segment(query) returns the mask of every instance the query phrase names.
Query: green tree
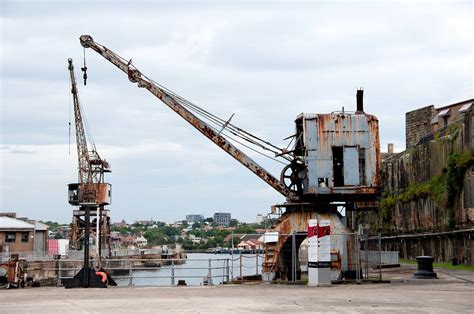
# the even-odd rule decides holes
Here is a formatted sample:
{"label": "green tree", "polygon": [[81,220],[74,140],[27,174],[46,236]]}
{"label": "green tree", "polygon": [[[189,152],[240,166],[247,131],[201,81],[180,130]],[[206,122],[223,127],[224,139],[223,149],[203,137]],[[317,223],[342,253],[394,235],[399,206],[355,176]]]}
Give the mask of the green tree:
{"label": "green tree", "polygon": [[255,228],[254,228],[248,224],[244,223],[234,230],[234,233],[245,234],[255,234],[256,232]]}
{"label": "green tree", "polygon": [[188,239],[185,239],[183,242],[183,249],[186,250],[192,250],[194,249],[194,245],[192,241]]}
{"label": "green tree", "polygon": [[149,229],[143,233],[143,236],[147,239],[148,243],[148,245],[152,246],[155,245],[162,245],[167,244],[174,243],[174,238],[173,241],[169,241],[169,237],[168,239],[163,233],[156,229]]}
{"label": "green tree", "polygon": [[239,222],[238,221],[237,219],[231,219],[229,223],[229,227],[237,227]]}

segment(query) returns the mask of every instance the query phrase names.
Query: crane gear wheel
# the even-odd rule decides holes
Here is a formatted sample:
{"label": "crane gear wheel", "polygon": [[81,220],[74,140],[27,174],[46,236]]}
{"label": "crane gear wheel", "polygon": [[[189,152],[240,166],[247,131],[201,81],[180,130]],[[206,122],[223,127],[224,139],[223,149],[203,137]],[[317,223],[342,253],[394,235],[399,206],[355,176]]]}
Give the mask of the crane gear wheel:
{"label": "crane gear wheel", "polygon": [[306,168],[303,164],[296,162],[292,162],[292,163],[284,167],[281,173],[280,180],[287,188],[298,195],[301,195],[303,192],[303,182],[307,176],[306,172]]}

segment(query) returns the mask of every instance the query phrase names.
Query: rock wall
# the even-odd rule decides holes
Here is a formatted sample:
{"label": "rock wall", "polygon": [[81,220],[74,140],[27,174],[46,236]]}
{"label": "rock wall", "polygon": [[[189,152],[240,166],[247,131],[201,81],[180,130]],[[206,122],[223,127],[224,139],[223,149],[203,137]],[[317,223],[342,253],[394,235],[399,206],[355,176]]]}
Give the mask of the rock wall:
{"label": "rock wall", "polygon": [[371,225],[372,229],[384,234],[384,247],[390,250],[399,250],[402,258],[413,258],[418,255],[431,255],[439,262],[448,262],[455,257],[462,263],[474,265],[474,196],[473,133],[472,109],[462,119],[428,138],[424,138],[422,143],[384,161],[381,166],[381,177],[384,190],[379,213],[366,215],[362,220]]}

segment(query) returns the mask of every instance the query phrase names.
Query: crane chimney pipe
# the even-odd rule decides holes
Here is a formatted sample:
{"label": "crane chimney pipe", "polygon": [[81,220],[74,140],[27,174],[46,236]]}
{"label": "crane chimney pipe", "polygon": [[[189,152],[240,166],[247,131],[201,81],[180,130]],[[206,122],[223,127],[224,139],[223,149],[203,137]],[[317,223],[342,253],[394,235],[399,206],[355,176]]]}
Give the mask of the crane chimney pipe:
{"label": "crane chimney pipe", "polygon": [[364,91],[362,89],[358,89],[356,94],[357,104],[357,108],[356,113],[362,113],[364,112],[363,105],[363,95]]}

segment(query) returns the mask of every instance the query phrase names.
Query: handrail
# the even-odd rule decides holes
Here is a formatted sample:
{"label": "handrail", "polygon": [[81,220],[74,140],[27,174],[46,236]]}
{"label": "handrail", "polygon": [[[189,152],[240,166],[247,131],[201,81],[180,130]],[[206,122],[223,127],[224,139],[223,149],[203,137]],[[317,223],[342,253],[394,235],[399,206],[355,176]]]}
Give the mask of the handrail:
{"label": "handrail", "polygon": [[[152,279],[169,279],[169,285],[174,286],[177,279],[191,279],[202,278],[205,285],[213,285],[215,280],[220,278],[223,283],[234,279],[234,271],[240,268],[240,274],[239,278],[241,281],[244,275],[257,275],[261,273],[263,257],[262,253],[249,256],[242,255],[239,256],[240,263],[230,263],[236,261],[229,258],[219,258],[175,259],[157,259],[137,258],[108,259],[103,261],[103,268],[115,279],[121,284],[135,285],[137,280]],[[81,260],[66,260],[57,260],[57,267],[42,268],[46,271],[57,271],[57,285],[60,286],[63,280],[71,278],[81,269]],[[160,266],[144,267],[145,262],[156,263]],[[192,265],[192,263],[197,263],[200,265]],[[251,272],[253,268],[256,272]],[[195,280],[192,284],[196,284]],[[164,285],[161,281],[160,285]]]}

